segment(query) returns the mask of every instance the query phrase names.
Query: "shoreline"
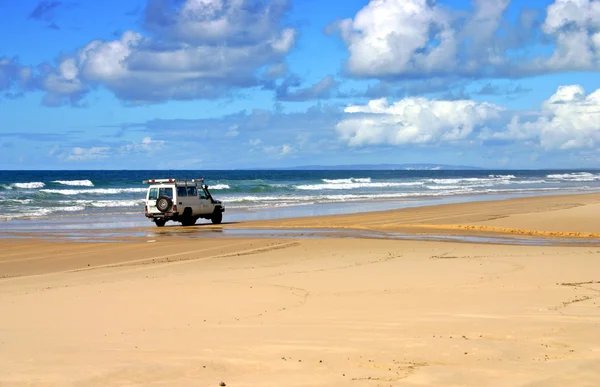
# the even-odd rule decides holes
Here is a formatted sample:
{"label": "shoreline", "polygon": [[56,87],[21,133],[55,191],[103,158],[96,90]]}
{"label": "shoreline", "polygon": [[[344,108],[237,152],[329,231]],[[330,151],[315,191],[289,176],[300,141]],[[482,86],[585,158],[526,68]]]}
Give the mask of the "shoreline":
{"label": "shoreline", "polygon": [[[514,234],[553,237],[565,237],[595,238],[600,237],[600,219],[596,219],[593,214],[600,210],[600,193],[588,193],[584,194],[550,195],[512,198],[497,200],[430,205],[368,213],[335,215],[318,217],[304,217],[264,221],[256,221],[233,225],[229,227],[264,228],[319,228],[354,229],[411,232],[432,232]],[[537,214],[549,213],[554,216],[548,218]]]}
{"label": "shoreline", "polygon": [[[600,210],[600,193],[578,193],[574,194],[532,196],[450,203],[412,202],[417,205],[376,211],[366,211],[328,215],[302,216],[241,221],[226,221],[220,225],[205,223],[184,227],[177,223],[163,228],[156,227],[145,219],[133,224],[127,223],[120,228],[114,228],[107,224],[92,228],[85,228],[67,223],[64,228],[51,221],[34,232],[28,227],[10,231],[0,229],[0,239],[41,238],[61,238],[74,241],[106,240],[110,241],[129,240],[142,240],[159,236],[183,236],[205,231],[230,230],[230,235],[243,234],[243,230],[263,230],[275,232],[282,229],[295,230],[335,230],[342,233],[346,230],[383,232],[409,235],[428,234],[459,236],[502,236],[586,239],[600,239],[600,222],[587,215]],[[549,212],[560,220],[536,219],[536,213]],[[563,212],[570,211],[568,223],[563,221]],[[148,227],[140,226],[141,222],[150,223]]]}

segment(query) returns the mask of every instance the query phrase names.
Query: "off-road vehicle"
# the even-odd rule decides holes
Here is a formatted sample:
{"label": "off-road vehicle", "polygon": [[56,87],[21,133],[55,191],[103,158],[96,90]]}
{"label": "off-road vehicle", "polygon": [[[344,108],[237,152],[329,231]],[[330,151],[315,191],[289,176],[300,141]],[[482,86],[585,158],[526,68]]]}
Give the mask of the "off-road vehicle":
{"label": "off-road vehicle", "polygon": [[222,219],[222,213],[226,210],[221,201],[215,200],[210,193],[207,185],[203,184],[205,179],[180,180],[171,178],[169,179],[154,179],[142,181],[149,185],[146,195],[145,212],[145,216],[153,221],[159,227],[163,227],[168,220],[179,222],[186,227],[195,224],[199,218],[209,219],[215,224],[221,223]]}

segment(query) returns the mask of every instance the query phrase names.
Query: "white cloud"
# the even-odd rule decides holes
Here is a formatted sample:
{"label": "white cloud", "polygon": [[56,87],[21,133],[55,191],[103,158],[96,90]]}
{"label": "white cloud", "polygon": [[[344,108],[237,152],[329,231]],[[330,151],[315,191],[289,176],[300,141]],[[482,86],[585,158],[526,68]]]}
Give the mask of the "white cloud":
{"label": "white cloud", "polygon": [[[347,65],[351,74],[361,77],[388,78],[401,77],[408,78],[429,75],[507,77],[516,77],[539,73],[578,70],[600,70],[600,0],[556,0],[547,7],[545,17],[540,31],[530,10],[524,9],[517,22],[511,23],[503,16],[511,0],[473,0],[473,10],[468,12],[453,11],[428,0],[371,0],[367,5],[357,12],[354,18],[341,21],[337,26],[350,54]],[[525,49],[534,54],[531,59],[521,58]],[[540,45],[550,49],[551,55],[541,54]],[[539,40],[538,31],[545,34],[545,40]]]}
{"label": "white cloud", "polygon": [[340,138],[351,146],[382,145],[430,144],[453,143],[458,142],[465,143],[477,140],[510,142],[547,151],[556,150],[595,149],[600,142],[600,89],[587,94],[581,85],[568,85],[559,87],[555,93],[543,102],[539,111],[510,112],[501,106],[469,100],[444,101],[421,98],[406,98],[391,104],[386,99],[372,100],[366,105],[352,105],[345,108],[346,117],[337,123],[336,130]]}
{"label": "white cloud", "polygon": [[286,155],[292,152],[293,152],[293,150],[292,146],[288,144],[283,144],[285,145],[282,145],[280,154],[281,156]]}
{"label": "white cloud", "polygon": [[144,137],[140,143],[134,142],[124,145],[119,148],[119,152],[128,153],[136,152],[147,153],[162,149],[166,141],[153,140],[149,137]]}
{"label": "white cloud", "polygon": [[[358,12],[353,20],[349,19],[343,20],[339,25],[341,34],[348,46],[350,53],[348,65],[351,72],[365,76],[382,76],[419,71],[443,70],[447,65],[454,63],[456,44],[454,31],[451,27],[449,15],[442,9],[425,0],[373,0]],[[430,34],[433,29],[438,30],[432,36],[440,42],[437,46],[430,45]]]}
{"label": "white cloud", "polygon": [[386,99],[371,100],[367,105],[349,105],[344,111],[349,114],[336,125],[336,130],[342,140],[353,146],[376,145],[385,144],[394,145],[417,144],[432,144],[464,140],[471,134],[474,128],[492,120],[498,119],[500,114],[504,109],[496,105],[488,103],[481,103],[469,100],[443,101],[420,98],[406,98],[390,105]]}
{"label": "white cloud", "polygon": [[282,157],[287,155],[293,152],[294,151],[293,147],[289,144],[282,144],[284,145],[264,146],[262,150],[264,153],[269,154],[276,156],[277,157]]}
{"label": "white cloud", "polygon": [[236,124],[229,127],[229,128],[225,134],[226,137],[237,137],[239,134],[239,125]]}
{"label": "white cloud", "polygon": [[597,34],[595,34],[600,26],[600,2],[587,0],[557,0],[547,8],[547,15],[541,30],[556,38],[556,48],[553,54],[547,61],[546,66],[551,69],[560,70],[565,68],[578,69],[587,69],[598,68],[600,53]]}
{"label": "white cloud", "polygon": [[595,148],[600,141],[600,89],[586,95],[585,91],[581,85],[570,85],[568,86],[560,86],[556,92],[547,100],[543,103],[537,119],[529,120],[525,117],[514,116],[504,131],[482,133],[482,138],[487,139],[514,140],[530,140],[547,150],[560,149],[564,150],[586,148]]}
{"label": "white cloud", "polygon": [[66,155],[66,161],[84,161],[88,160],[99,159],[108,157],[108,151],[111,149],[108,147],[96,147],[86,148],[76,147],[71,149],[70,153]]}
{"label": "white cloud", "polygon": [[150,137],[145,137],[139,142],[131,142],[116,146],[98,146],[86,148],[82,147],[75,147],[65,152],[59,152],[60,148],[56,145],[49,151],[48,155],[52,156],[56,155],[58,159],[69,161],[85,161],[103,159],[116,156],[120,157],[143,156],[149,155],[162,149],[166,142],[158,140],[154,140]]}
{"label": "white cloud", "polygon": [[278,65],[295,44],[295,29],[281,27],[281,22],[286,10],[286,2],[281,0],[265,3],[250,4],[250,0],[186,0],[179,6],[163,0],[151,0],[145,12],[145,25],[153,34],[149,37],[133,31],[125,31],[120,39],[111,41],[92,41],[79,50],[77,54],[63,58],[56,69],[49,69],[43,80],[42,88],[50,94],[52,100],[64,100],[87,91],[87,85],[103,85],[124,100],[135,103],[143,103],[177,99],[211,98],[223,95],[233,88],[254,86],[258,84],[258,70],[271,65]]}

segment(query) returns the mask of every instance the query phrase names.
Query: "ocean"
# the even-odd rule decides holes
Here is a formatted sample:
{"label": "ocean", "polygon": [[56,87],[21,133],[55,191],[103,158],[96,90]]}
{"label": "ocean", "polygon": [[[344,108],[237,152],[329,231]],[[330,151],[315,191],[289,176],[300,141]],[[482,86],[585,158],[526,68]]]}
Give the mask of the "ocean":
{"label": "ocean", "polygon": [[23,230],[34,230],[42,228],[107,228],[152,226],[143,215],[146,187],[141,180],[157,178],[204,178],[215,198],[223,201],[226,207],[224,222],[380,210],[432,204],[485,200],[523,196],[568,193],[600,192],[600,171],[584,170],[442,170],[272,171],[160,171],[95,170],[91,171],[0,171],[0,231]]}

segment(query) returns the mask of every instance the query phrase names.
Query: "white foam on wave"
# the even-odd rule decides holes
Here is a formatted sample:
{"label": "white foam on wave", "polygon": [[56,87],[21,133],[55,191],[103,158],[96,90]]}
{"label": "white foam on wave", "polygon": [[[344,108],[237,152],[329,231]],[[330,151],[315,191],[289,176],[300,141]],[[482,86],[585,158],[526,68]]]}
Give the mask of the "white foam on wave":
{"label": "white foam on wave", "polygon": [[230,189],[231,187],[229,185],[225,184],[214,184],[216,185],[209,186],[209,189],[215,190],[219,190]]}
{"label": "white foam on wave", "polygon": [[490,178],[497,179],[507,180],[514,179],[517,177],[514,175],[497,175],[491,174],[487,176]]}
{"label": "white foam on wave", "polygon": [[[459,189],[452,189],[446,186],[441,189],[429,191],[413,192],[384,193],[378,194],[340,194],[318,195],[290,196],[268,196],[252,195],[236,197],[223,197],[222,199],[226,206],[230,205],[237,208],[242,208],[246,207],[253,208],[287,206],[302,205],[316,203],[338,203],[371,200],[386,200],[450,196],[459,195],[506,194],[510,194],[542,192],[551,192],[563,189],[558,187],[536,188],[497,188],[477,189],[470,187],[457,186]],[[589,189],[589,187],[579,187],[578,191]]]}
{"label": "white foam on wave", "polygon": [[322,179],[321,181],[325,183],[332,184],[341,184],[362,183],[369,183],[371,182],[371,178],[349,178],[345,179]]}
{"label": "white foam on wave", "polygon": [[8,214],[4,214],[0,219],[19,219],[17,218],[26,219],[31,219],[43,217],[48,216],[55,213],[62,212],[76,212],[85,210],[85,206],[63,206],[61,207],[44,207],[30,208],[25,211],[16,213]]}
{"label": "white foam on wave", "polygon": [[510,180],[516,177],[513,175],[488,175],[491,177],[485,178],[442,178],[426,179],[425,182],[443,185],[454,185],[463,183],[472,184],[490,183],[497,184],[509,184],[513,182]]}
{"label": "white foam on wave", "polygon": [[74,189],[43,189],[39,192],[58,194],[65,195],[78,195],[83,194],[102,195],[102,194],[106,195],[126,193],[135,193],[146,192],[146,188],[99,188],[95,189],[82,189],[78,190]]}
{"label": "white foam on wave", "polygon": [[54,180],[53,183],[70,186],[80,186],[93,187],[94,185],[92,181],[88,180]]}
{"label": "white foam on wave", "polygon": [[548,181],[546,180],[524,180],[520,181],[511,181],[510,184],[521,184],[519,185],[528,184],[541,184],[548,183]]}
{"label": "white foam on wave", "polygon": [[555,180],[559,180],[575,182],[588,182],[593,181],[600,180],[600,174],[594,174],[587,172],[575,172],[577,173],[557,174],[550,174],[545,177]]}
{"label": "white foam on wave", "polygon": [[27,182],[23,183],[14,183],[8,186],[9,189],[17,188],[18,189],[35,189],[42,188],[46,185],[42,182]]}
{"label": "white foam on wave", "polygon": [[59,203],[64,204],[69,204],[82,205],[87,207],[106,208],[129,207],[134,207],[142,205],[145,203],[145,199],[139,199],[135,200],[67,200],[59,201]]}
{"label": "white foam on wave", "polygon": [[32,201],[32,199],[12,199],[0,198],[0,203],[5,204],[30,204]]}
{"label": "white foam on wave", "polygon": [[299,185],[295,186],[296,189],[301,190],[342,190],[362,188],[382,188],[397,187],[420,186],[424,185],[424,182],[358,182],[354,182],[342,183],[338,182],[336,183],[319,184],[303,185]]}
{"label": "white foam on wave", "polygon": [[[437,186],[426,186],[424,187],[430,190],[467,190],[472,189],[472,186],[469,187],[456,185],[441,185]],[[488,186],[492,186],[490,185],[485,185]]]}
{"label": "white foam on wave", "polygon": [[85,210],[85,206],[67,206],[63,207],[51,207],[50,209],[54,212],[70,212],[81,211]]}
{"label": "white foam on wave", "polygon": [[339,202],[360,200],[383,199],[393,199],[410,197],[433,196],[439,196],[465,193],[465,190],[450,190],[442,192],[410,192],[392,193],[370,194],[340,194],[318,195],[294,196],[257,196],[227,197],[221,198],[226,205],[229,203],[260,203],[264,204],[265,202],[286,203],[294,204],[302,202]]}

